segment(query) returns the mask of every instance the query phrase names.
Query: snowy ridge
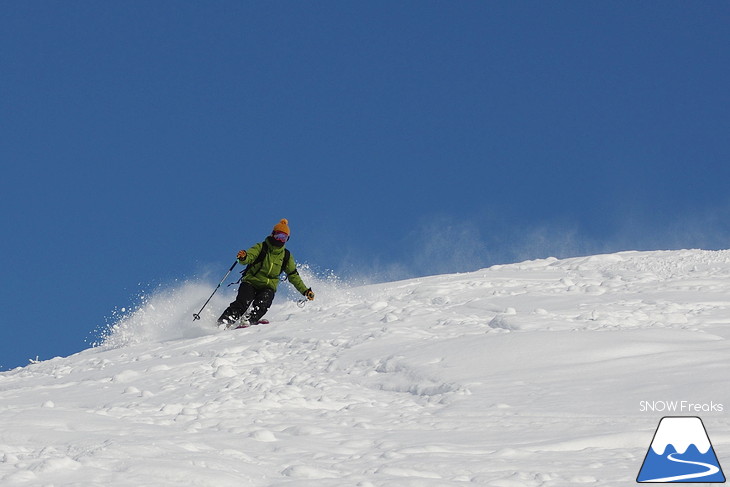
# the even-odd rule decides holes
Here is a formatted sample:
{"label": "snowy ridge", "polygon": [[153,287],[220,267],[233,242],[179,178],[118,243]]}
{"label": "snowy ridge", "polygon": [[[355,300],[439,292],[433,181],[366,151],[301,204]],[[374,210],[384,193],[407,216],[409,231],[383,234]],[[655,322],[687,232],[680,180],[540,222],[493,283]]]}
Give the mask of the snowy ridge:
{"label": "snowy ridge", "polygon": [[[634,481],[659,415],[638,412],[640,400],[689,399],[693,402],[730,403],[724,366],[730,351],[730,252],[691,251],[631,252],[562,260],[546,259],[456,274],[359,287],[304,276],[317,293],[317,300],[300,309],[291,301],[278,300],[267,317],[273,323],[231,332],[219,332],[212,323],[231,298],[232,290],[220,292],[198,322],[191,318],[212,289],[210,284],[187,283],[152,296],[112,328],[101,345],[67,358],[58,358],[0,374],[0,485],[121,486],[419,485],[562,486],[587,484],[611,486]],[[730,422],[720,413],[702,418],[715,431],[730,431]],[[730,450],[730,435],[711,433],[718,454]]]}

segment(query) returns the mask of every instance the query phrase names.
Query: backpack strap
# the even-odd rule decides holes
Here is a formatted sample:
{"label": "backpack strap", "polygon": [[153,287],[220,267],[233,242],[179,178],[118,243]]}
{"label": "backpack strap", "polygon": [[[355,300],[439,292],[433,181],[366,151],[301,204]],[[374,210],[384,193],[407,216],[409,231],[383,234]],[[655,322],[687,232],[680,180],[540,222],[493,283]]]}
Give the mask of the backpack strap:
{"label": "backpack strap", "polygon": [[[281,272],[285,273],[286,274],[284,280],[288,279],[289,275],[290,275],[286,270],[287,267],[290,259],[290,252],[288,249],[284,249],[285,251],[284,260],[283,258]],[[297,273],[297,272],[296,268],[291,274]]]}

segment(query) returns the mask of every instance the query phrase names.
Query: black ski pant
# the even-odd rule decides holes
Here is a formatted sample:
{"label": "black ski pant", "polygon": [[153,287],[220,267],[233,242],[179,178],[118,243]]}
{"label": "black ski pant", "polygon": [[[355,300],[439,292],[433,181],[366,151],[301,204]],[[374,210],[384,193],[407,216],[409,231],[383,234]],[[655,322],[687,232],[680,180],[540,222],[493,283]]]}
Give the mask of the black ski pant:
{"label": "black ski pant", "polygon": [[257,289],[249,283],[244,281],[239,287],[236,299],[224,312],[219,319],[219,323],[225,321],[230,322],[234,322],[241,318],[246,312],[250,305],[249,321],[254,323],[263,317],[272,304],[274,298],[275,292],[269,288]]}

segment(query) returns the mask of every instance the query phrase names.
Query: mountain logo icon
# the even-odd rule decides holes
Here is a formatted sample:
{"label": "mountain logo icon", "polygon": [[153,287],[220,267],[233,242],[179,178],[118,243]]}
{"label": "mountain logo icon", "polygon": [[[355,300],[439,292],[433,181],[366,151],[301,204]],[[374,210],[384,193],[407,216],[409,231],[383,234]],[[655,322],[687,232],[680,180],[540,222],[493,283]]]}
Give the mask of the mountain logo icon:
{"label": "mountain logo icon", "polygon": [[667,482],[686,483],[724,483],[726,479],[722,470],[703,423],[699,417],[663,417],[659,423],[637,478],[637,483],[663,483]]}

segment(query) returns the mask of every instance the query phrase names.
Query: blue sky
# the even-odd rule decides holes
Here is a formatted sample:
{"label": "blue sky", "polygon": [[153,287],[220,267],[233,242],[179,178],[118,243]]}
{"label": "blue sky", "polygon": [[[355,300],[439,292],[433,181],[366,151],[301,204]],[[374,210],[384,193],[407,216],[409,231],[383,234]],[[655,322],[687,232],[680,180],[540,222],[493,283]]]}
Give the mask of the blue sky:
{"label": "blue sky", "polygon": [[0,298],[0,370],[79,351],[114,309],[131,305],[142,290],[207,275],[216,283],[239,250],[263,239],[282,216],[291,221],[290,248],[298,260],[347,278],[382,280],[468,270],[527,259],[635,249],[728,248],[730,148],[730,5],[726,2],[433,1],[115,2],[5,1],[0,18],[0,151],[3,163],[0,191],[2,294]]}

